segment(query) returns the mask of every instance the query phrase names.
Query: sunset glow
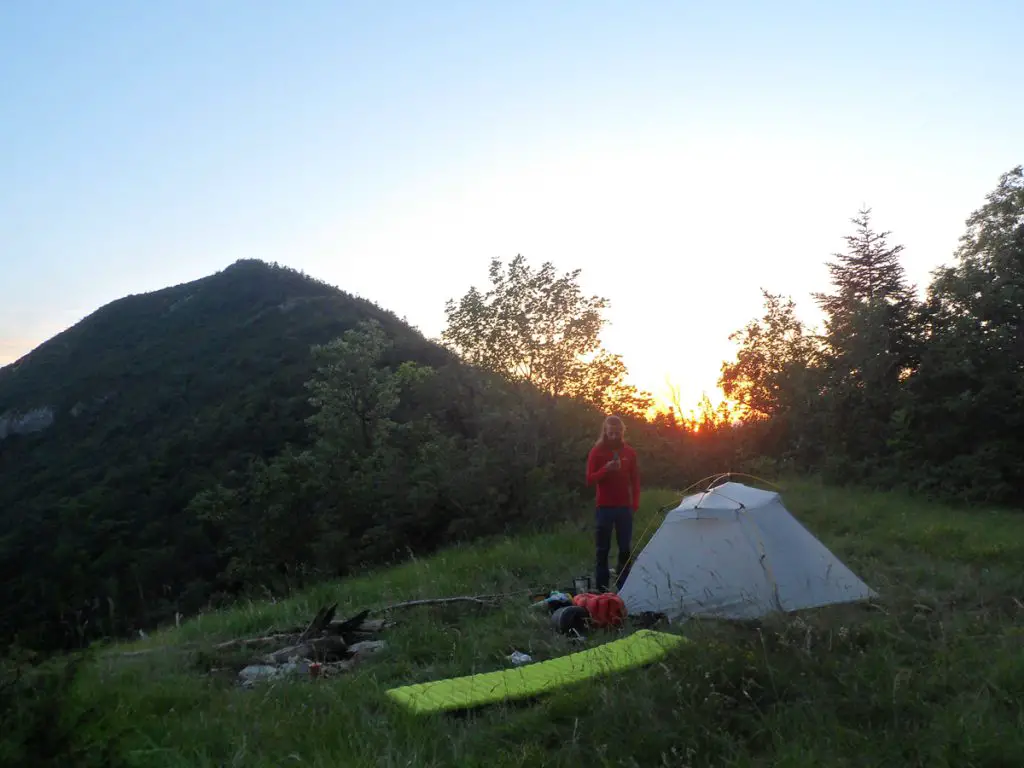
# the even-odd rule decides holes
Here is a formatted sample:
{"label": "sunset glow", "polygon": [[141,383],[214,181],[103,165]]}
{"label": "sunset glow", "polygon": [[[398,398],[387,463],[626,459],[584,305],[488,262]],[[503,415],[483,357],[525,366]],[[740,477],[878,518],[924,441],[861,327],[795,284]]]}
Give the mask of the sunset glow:
{"label": "sunset glow", "polygon": [[[966,218],[998,173],[1018,160],[1022,102],[1001,96],[1013,89],[1013,11],[979,10],[955,22],[958,48],[937,47],[951,20],[930,5],[880,26],[838,6],[809,18],[803,10],[745,6],[741,29],[731,22],[734,7],[642,7],[620,12],[577,4],[527,11],[514,7],[385,10],[316,3],[302,15],[283,7],[227,4],[208,9],[198,26],[182,11],[161,4],[70,9],[61,23],[26,6],[4,10],[0,47],[9,72],[39,74],[12,78],[0,111],[6,181],[0,200],[5,281],[19,287],[0,302],[0,364],[10,362],[112,300],[204,277],[243,257],[282,263],[387,307],[433,338],[444,329],[444,302],[486,282],[488,262],[521,254],[534,266],[550,260],[562,272],[580,268],[583,290],[610,299],[604,347],[624,357],[631,380],[667,406],[665,379],[677,386],[684,409],[694,409],[705,394],[717,405],[720,364],[735,353],[727,336],[761,313],[761,288],[793,295],[802,316],[814,316],[810,293],[827,287],[826,259],[842,248],[850,217],[865,203],[873,208],[877,225],[903,244],[908,278],[923,286],[931,270],[950,259]],[[125,80],[118,45],[151,37]],[[283,55],[266,60],[253,41],[274,39]],[[92,32],[69,35],[78,23]]]}

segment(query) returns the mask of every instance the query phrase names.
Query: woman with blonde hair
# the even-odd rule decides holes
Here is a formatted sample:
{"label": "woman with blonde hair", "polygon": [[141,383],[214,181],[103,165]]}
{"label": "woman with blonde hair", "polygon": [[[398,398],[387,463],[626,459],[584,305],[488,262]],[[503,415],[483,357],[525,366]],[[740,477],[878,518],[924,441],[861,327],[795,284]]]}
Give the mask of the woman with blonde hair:
{"label": "woman with blonde hair", "polygon": [[639,469],[635,450],[625,441],[625,425],[620,417],[611,414],[603,422],[600,435],[589,453],[586,472],[587,486],[596,486],[595,540],[596,546],[596,592],[607,592],[610,578],[608,561],[611,544],[611,536],[614,529],[618,550],[618,569],[615,588],[620,590],[627,576],[631,547],[633,515],[639,507],[640,493]]}

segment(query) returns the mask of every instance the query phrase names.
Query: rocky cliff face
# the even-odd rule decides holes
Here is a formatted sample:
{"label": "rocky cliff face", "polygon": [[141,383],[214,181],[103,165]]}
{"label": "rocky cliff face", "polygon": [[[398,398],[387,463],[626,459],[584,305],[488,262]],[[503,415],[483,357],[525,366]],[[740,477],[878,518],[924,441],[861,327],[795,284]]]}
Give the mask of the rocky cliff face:
{"label": "rocky cliff face", "polygon": [[0,415],[0,440],[6,439],[9,435],[37,432],[47,428],[53,424],[55,416],[53,408],[47,406],[20,413],[12,410]]}

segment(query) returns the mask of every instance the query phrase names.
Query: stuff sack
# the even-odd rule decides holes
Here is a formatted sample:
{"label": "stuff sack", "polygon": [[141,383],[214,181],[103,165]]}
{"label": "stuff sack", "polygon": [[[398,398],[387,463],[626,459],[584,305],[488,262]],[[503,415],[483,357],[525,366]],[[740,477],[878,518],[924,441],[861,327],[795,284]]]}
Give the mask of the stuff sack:
{"label": "stuff sack", "polygon": [[598,627],[614,627],[621,626],[627,613],[624,602],[618,595],[611,593],[585,593],[573,597],[573,604],[586,609],[593,624]]}

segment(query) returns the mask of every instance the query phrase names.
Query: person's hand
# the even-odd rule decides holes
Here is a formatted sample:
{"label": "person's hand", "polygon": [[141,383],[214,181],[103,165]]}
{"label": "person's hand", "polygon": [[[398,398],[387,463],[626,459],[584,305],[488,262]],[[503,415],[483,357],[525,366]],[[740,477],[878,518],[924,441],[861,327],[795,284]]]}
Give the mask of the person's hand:
{"label": "person's hand", "polygon": [[616,457],[609,461],[605,466],[605,470],[617,470],[621,468],[621,462],[620,458]]}

